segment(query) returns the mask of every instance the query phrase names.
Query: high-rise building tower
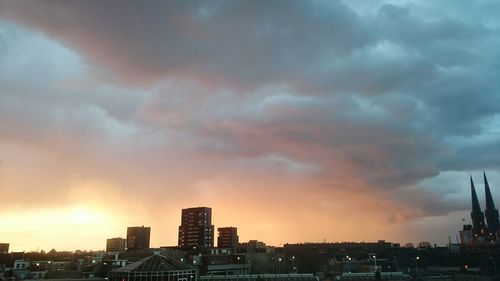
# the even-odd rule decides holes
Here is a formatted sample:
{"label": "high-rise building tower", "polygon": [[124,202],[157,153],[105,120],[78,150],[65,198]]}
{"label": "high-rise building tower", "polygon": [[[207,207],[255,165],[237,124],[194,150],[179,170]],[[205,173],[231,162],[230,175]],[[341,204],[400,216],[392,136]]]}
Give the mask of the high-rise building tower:
{"label": "high-rise building tower", "polygon": [[118,238],[113,238],[107,239],[106,246],[106,252],[121,252],[125,251],[126,247],[126,239],[117,237]]}
{"label": "high-rise building tower", "polygon": [[145,249],[149,248],[150,244],[150,234],[151,228],[142,226],[140,227],[128,227],[127,230],[127,250],[136,250]]}
{"label": "high-rise building tower", "polygon": [[497,240],[499,233],[500,228],[499,215],[498,209],[495,208],[494,202],[491,193],[489,185],[484,171],[483,173],[485,189],[486,201],[485,215],[487,223],[487,235],[490,240]]}
{"label": "high-rise building tower", "polygon": [[199,207],[195,208],[182,209],[181,224],[179,227],[178,246],[184,248],[204,247],[206,248],[213,247],[214,241],[214,227],[211,222],[212,209],[207,207]]}
{"label": "high-rise building tower", "polygon": [[222,228],[218,228],[218,232],[217,245],[220,248],[230,248],[234,250],[238,247],[239,243],[239,238],[237,234],[237,228],[235,227],[220,227]]}
{"label": "high-rise building tower", "polygon": [[472,231],[475,238],[482,236],[484,234],[485,226],[484,215],[480,208],[480,207],[472,177],[470,177],[471,187],[472,203],[472,207],[471,218],[473,223],[473,227]]}

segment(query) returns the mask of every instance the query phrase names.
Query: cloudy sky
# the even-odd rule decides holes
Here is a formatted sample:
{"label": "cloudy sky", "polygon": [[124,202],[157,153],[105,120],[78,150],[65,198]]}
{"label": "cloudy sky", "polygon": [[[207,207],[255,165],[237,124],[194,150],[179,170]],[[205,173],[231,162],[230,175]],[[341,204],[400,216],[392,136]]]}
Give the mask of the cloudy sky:
{"label": "cloudy sky", "polygon": [[212,206],[214,226],[237,226],[241,240],[258,239],[272,245],[309,241],[371,241],[382,239],[403,243],[427,240],[441,245],[458,234],[463,218],[470,222],[470,192],[468,177],[471,172],[483,203],[482,169],[487,173],[498,206],[500,199],[500,2],[494,0],[390,1],[53,1],[20,1],[0,0],[0,242],[11,242],[11,250],[62,249],[104,249],[106,238],[124,236],[128,225],[152,226],[152,246],[176,245],[181,207]]}

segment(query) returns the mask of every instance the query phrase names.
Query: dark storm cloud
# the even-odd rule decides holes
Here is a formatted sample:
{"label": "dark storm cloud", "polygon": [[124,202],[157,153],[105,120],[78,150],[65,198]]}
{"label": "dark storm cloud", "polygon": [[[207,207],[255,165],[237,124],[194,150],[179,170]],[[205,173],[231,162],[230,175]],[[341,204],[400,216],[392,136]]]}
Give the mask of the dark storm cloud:
{"label": "dark storm cloud", "polygon": [[114,71],[131,80],[143,80],[160,79],[166,75],[194,75],[204,79],[219,79],[229,84],[254,86],[270,80],[299,79],[314,65],[323,59],[322,54],[334,55],[347,53],[360,46],[366,45],[371,37],[355,14],[340,3],[335,1],[326,5],[296,1],[279,2],[253,1],[187,2],[183,1],[161,2],[131,2],[126,5],[121,2],[110,2],[68,3],[62,8],[57,0],[36,4],[25,2],[18,3],[2,2],[2,16],[40,27],[49,34],[82,51],[92,59],[104,63]]}
{"label": "dark storm cloud", "polygon": [[[495,148],[499,123],[495,119],[500,111],[500,28],[500,24],[491,12],[493,1],[480,1],[476,6],[465,2],[442,5],[433,2],[377,5],[372,12],[362,13],[338,1],[212,1],[208,2],[182,1],[100,1],[44,2],[1,1],[0,17],[47,35],[77,53],[89,68],[87,74],[122,86],[98,91],[91,89],[86,93],[72,89],[78,95],[78,109],[91,108],[89,115],[100,119],[84,119],[78,131],[85,135],[84,124],[99,123],[104,119],[127,131],[151,132],[200,156],[199,162],[216,161],[222,170],[249,165],[272,167],[316,177],[328,188],[344,188],[337,184],[337,176],[356,177],[363,183],[361,189],[376,188],[416,209],[403,217],[440,214],[463,207],[434,197],[440,190],[420,191],[421,200],[413,201],[415,185],[421,180],[434,177],[442,171],[486,167],[498,170],[500,161]],[[40,111],[50,116],[32,116],[20,124],[20,117],[7,109],[18,107],[18,102],[34,108],[36,104],[23,102],[26,98],[13,93],[31,85],[12,84],[6,75],[2,91],[3,118],[10,121],[3,131],[14,131],[18,127],[41,127],[41,123],[57,111],[48,108]],[[75,98],[58,94],[58,102],[73,104]],[[5,43],[0,43],[0,50],[10,50]],[[109,132],[109,128],[96,126],[98,131]],[[36,77],[25,78],[38,84]],[[45,93],[43,104],[51,97]],[[31,135],[37,131],[25,130]]]}

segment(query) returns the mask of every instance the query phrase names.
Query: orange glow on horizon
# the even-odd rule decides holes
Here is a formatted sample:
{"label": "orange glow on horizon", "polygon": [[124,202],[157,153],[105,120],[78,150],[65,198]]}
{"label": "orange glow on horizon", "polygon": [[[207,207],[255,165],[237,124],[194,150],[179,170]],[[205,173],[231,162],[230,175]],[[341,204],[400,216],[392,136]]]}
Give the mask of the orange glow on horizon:
{"label": "orange glow on horizon", "polygon": [[[198,180],[188,192],[192,196],[180,197],[175,202],[170,199],[168,190],[154,198],[142,198],[137,190],[128,193],[117,185],[109,182],[95,181],[75,182],[68,191],[66,197],[69,204],[59,207],[21,208],[11,206],[0,214],[3,222],[0,226],[0,240],[11,244],[11,251],[58,250],[100,250],[105,248],[106,238],[125,237],[127,226],[151,226],[151,247],[170,246],[177,245],[177,232],[182,208],[201,206],[213,207],[212,220],[215,227],[230,226],[237,227],[241,242],[257,239],[269,245],[278,246],[288,243],[313,242],[360,241],[376,241],[383,238],[388,241],[405,243],[415,238],[405,224],[414,211],[403,206],[398,206],[373,194],[359,192],[337,191],[329,191],[328,196],[322,192],[310,193],[306,187],[308,182],[300,182],[282,187],[270,179],[261,178],[259,189],[252,188],[255,182],[221,177],[216,179]],[[363,208],[356,208],[349,202],[356,202]],[[407,241],[400,241],[401,237],[408,237]],[[356,189],[363,190],[363,186]]]}
{"label": "orange glow on horizon", "polygon": [[112,215],[104,210],[93,207],[81,205],[58,208],[30,209],[14,209],[2,214],[2,223],[0,226],[0,234],[2,234],[2,238],[11,244],[11,251],[31,251],[37,249],[42,249],[47,251],[53,248],[61,250],[90,249],[90,248],[101,249],[104,247],[96,243],[95,239],[100,237],[106,233],[112,233],[117,231],[115,223],[114,225]]}

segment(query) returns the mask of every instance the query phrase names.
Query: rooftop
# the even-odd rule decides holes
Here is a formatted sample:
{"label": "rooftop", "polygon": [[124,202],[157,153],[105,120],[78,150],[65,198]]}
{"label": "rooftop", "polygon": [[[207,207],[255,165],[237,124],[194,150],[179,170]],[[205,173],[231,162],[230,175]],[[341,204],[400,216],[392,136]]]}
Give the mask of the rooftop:
{"label": "rooftop", "polygon": [[149,257],[145,258],[121,268],[117,269],[113,271],[120,272],[152,272],[167,271],[186,270],[190,270],[195,268],[191,266],[174,258],[161,253],[162,252],[155,252],[155,254]]}

